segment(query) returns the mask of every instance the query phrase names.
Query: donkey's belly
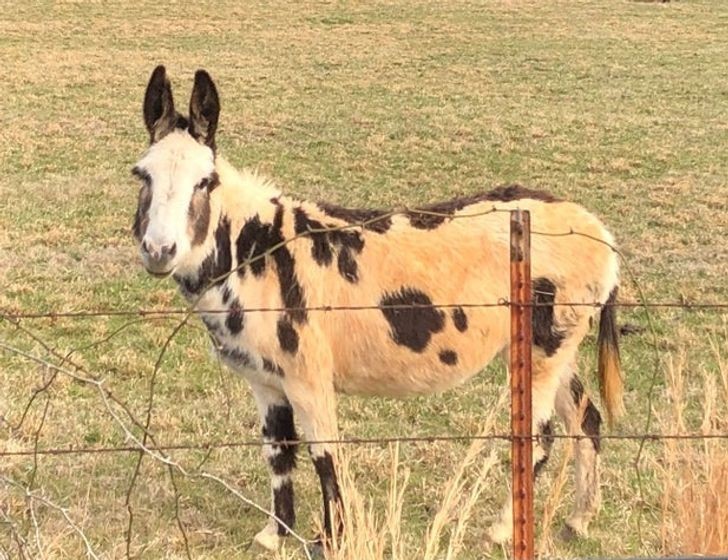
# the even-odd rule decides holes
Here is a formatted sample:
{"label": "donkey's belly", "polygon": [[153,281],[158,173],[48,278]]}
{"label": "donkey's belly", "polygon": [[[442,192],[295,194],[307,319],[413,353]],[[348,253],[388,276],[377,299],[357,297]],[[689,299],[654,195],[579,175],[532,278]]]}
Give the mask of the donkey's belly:
{"label": "donkey's belly", "polygon": [[391,355],[388,361],[381,356],[368,360],[362,360],[346,370],[338,370],[334,372],[334,381],[337,391],[348,394],[397,397],[401,398],[444,391],[454,387],[469,379],[482,370],[493,358],[500,349],[493,346],[489,349],[483,348],[476,354],[468,355],[463,352],[448,351],[444,350],[406,359],[394,359]]}

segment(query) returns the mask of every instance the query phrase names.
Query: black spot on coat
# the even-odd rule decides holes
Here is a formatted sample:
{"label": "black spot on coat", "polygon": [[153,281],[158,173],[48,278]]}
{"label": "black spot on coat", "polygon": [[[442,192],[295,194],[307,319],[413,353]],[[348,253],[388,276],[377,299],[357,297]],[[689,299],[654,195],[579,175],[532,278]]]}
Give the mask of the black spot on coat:
{"label": "black spot on coat", "polygon": [[350,224],[364,224],[362,229],[373,231],[379,233],[385,233],[391,227],[392,221],[388,211],[372,209],[350,209],[326,203],[319,203],[318,205],[328,216],[345,221]]}
{"label": "black spot on coat", "polygon": [[456,365],[458,361],[458,357],[457,353],[451,350],[442,350],[439,354],[439,358],[441,362],[447,365]]}
{"label": "black spot on coat", "polygon": [[321,222],[311,219],[301,207],[294,209],[294,225],[296,235],[306,235],[312,242],[311,255],[316,263],[323,266],[330,265],[333,260],[333,255],[328,233],[323,231],[315,231],[328,229]]}
{"label": "black spot on coat", "polygon": [[[287,310],[287,314],[294,322],[305,323],[307,319],[306,302],[302,287],[299,282],[295,270],[295,260],[287,247],[283,245],[275,249],[272,253],[276,266],[281,292],[281,297]],[[282,231],[283,214],[284,210],[282,205],[278,204],[271,230],[270,243],[271,248],[275,247],[284,242]]]}
{"label": "black spot on coat", "polygon": [[499,187],[491,191],[487,192],[436,203],[411,210],[407,212],[411,226],[420,229],[435,229],[454,214],[468,206],[485,201],[506,202],[528,198],[548,202],[554,202],[558,200],[547,192],[530,189],[517,185]]}
{"label": "black spot on coat", "polygon": [[[324,523],[325,533],[329,538],[332,534],[332,516],[336,521],[338,525],[341,520],[337,514],[338,505],[341,499],[337,478],[332,457],[327,451],[323,456],[313,458],[315,469],[319,477],[321,485],[324,508]],[[337,534],[341,534],[342,527],[337,527]],[[331,506],[333,502],[333,511]]]}
{"label": "black spot on coat", "polygon": [[570,381],[570,390],[573,401],[578,410],[581,406],[582,399],[584,395],[584,388],[582,382],[575,376],[573,376]]}
{"label": "black spot on coat", "polygon": [[244,311],[237,298],[230,303],[227,317],[225,323],[230,333],[233,335],[239,334],[243,330],[244,318]]}
{"label": "black spot on coat", "polygon": [[584,433],[589,436],[596,452],[599,453],[601,445],[600,442],[600,426],[602,422],[601,416],[598,410],[588,398],[581,426]]}
{"label": "black spot on coat", "polygon": [[263,368],[266,372],[275,374],[280,377],[284,377],[285,373],[282,367],[271,360],[267,358],[263,358]]}
{"label": "black spot on coat", "polygon": [[236,366],[249,368],[254,366],[252,357],[245,351],[238,348],[231,348],[224,345],[219,351],[221,356],[231,362],[235,363]]}
{"label": "black spot on coat", "polygon": [[228,285],[223,285],[221,292],[222,300],[222,304],[227,304],[230,300],[232,293]]}
{"label": "black spot on coat", "polygon": [[[293,417],[293,411],[290,405],[272,405],[268,407],[262,432],[265,439],[274,442],[286,441],[290,442],[298,439],[295,428]],[[273,449],[279,451],[270,457],[270,467],[274,474],[279,475],[287,474],[296,467],[296,459],[297,443],[287,443],[281,444],[271,443]]]}
{"label": "black spot on coat", "polygon": [[248,220],[241,229],[236,242],[236,253],[238,265],[238,275],[243,278],[246,273],[246,268],[250,268],[255,277],[259,277],[264,273],[266,265],[266,257],[263,256],[270,247],[271,225],[262,223],[258,214]]}
{"label": "black spot on coat", "polygon": [[352,253],[347,249],[345,248],[340,251],[337,261],[338,270],[342,277],[351,283],[355,283],[359,280],[357,262]]}
{"label": "black spot on coat", "polygon": [[444,326],[444,313],[432,307],[432,300],[424,293],[414,288],[404,287],[397,292],[385,294],[379,303],[383,313],[391,328],[390,334],[395,343],[405,346],[416,352],[422,352],[427,346],[433,333],[440,332]]}
{"label": "black spot on coat", "polygon": [[[276,517],[288,527],[292,529],[295,523],[294,490],[292,481],[289,479],[283,482],[279,487],[275,488],[273,492],[274,510]],[[284,536],[288,534],[288,530],[284,525],[279,522],[277,532],[278,536]]]}
{"label": "black spot on coat", "polygon": [[563,332],[556,327],[554,319],[554,309],[553,305],[555,298],[556,288],[553,282],[546,278],[536,278],[533,282],[533,300],[536,305],[533,308],[532,316],[533,332],[533,341],[534,345],[542,348],[547,356],[552,356],[559,348],[565,336]]}
{"label": "black spot on coat", "polygon": [[[262,431],[264,438],[273,442],[290,441],[296,441],[298,437],[295,430],[292,408],[288,405],[272,405],[267,410]],[[273,491],[274,497],[274,514],[291,529],[295,523],[294,494],[292,482],[289,478]],[[296,465],[296,454],[298,445],[294,443],[285,443],[281,444],[271,443],[272,448],[278,452],[270,457],[269,465],[271,470],[275,475],[289,475]],[[287,535],[287,529],[279,523],[278,528],[278,535]]]}
{"label": "black spot on coat", "polygon": [[453,322],[457,330],[461,332],[465,332],[468,327],[468,320],[467,316],[464,311],[460,306],[452,310],[452,316]]}
{"label": "black spot on coat", "polygon": [[337,266],[339,272],[343,278],[352,283],[356,283],[359,278],[358,265],[354,255],[362,252],[364,245],[364,241],[360,233],[356,231],[339,229],[334,225],[325,225],[320,222],[309,217],[303,209],[299,207],[294,210],[295,231],[297,235],[305,235],[311,239],[312,245],[311,251],[312,257],[316,263],[322,266],[327,266],[332,263],[334,250],[338,251]]}
{"label": "black spot on coat", "polygon": [[552,424],[549,420],[539,425],[539,430],[538,441],[544,452],[544,456],[540,459],[537,462],[534,466],[534,478],[538,477],[540,473],[546,465],[550,456],[550,452],[554,441],[554,432]]}
{"label": "black spot on coat", "polygon": [[238,274],[243,278],[246,273],[246,267],[242,264],[247,262],[253,274],[258,277],[265,273],[267,254],[274,260],[279,281],[281,296],[284,306],[288,309],[287,314],[294,322],[303,323],[307,321],[306,302],[302,287],[299,282],[295,270],[295,259],[284,243],[285,239],[282,233],[283,214],[284,210],[282,205],[275,198],[273,202],[277,207],[272,225],[262,223],[259,214],[248,220],[241,230],[236,242],[238,265]]}
{"label": "black spot on coat", "polygon": [[282,349],[289,353],[294,354],[298,351],[299,338],[298,334],[288,318],[285,316],[279,318],[277,325],[277,336]]}

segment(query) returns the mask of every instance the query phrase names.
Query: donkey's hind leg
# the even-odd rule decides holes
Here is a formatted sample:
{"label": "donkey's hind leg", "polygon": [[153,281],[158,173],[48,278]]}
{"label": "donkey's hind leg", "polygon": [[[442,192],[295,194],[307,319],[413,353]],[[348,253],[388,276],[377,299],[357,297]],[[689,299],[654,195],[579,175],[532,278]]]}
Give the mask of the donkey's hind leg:
{"label": "donkey's hind leg", "polygon": [[600,502],[599,471],[600,433],[601,417],[599,412],[585,393],[583,385],[574,372],[574,368],[570,368],[568,374],[563,376],[556,398],[556,409],[559,416],[563,421],[569,434],[580,437],[574,439],[575,473],[575,502],[573,511],[566,522],[565,538],[587,535],[588,524],[599,508]]}
{"label": "donkey's hind leg", "polygon": [[[556,383],[557,379],[554,375],[545,375],[547,370],[543,370],[544,362],[534,364],[534,371],[542,374],[535,377],[532,389],[532,433],[537,436],[533,446],[533,467],[534,479],[537,479],[547,464],[554,438],[551,417],[553,413],[555,397],[558,387]],[[510,492],[497,519],[488,530],[487,534],[490,541],[496,544],[504,544],[511,539],[513,531],[512,496]]]}

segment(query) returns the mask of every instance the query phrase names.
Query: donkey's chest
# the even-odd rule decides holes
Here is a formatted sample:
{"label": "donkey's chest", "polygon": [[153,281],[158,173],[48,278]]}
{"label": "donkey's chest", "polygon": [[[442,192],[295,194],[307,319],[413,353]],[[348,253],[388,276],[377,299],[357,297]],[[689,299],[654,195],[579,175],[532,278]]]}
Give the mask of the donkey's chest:
{"label": "donkey's chest", "polygon": [[266,382],[271,382],[270,377],[279,378],[283,376],[283,370],[273,357],[271,335],[265,327],[265,323],[257,313],[246,313],[244,305],[239,296],[224,286],[219,289],[212,289],[201,297],[196,306],[199,311],[199,315],[209,334],[216,355],[225,365],[251,379],[264,377]]}

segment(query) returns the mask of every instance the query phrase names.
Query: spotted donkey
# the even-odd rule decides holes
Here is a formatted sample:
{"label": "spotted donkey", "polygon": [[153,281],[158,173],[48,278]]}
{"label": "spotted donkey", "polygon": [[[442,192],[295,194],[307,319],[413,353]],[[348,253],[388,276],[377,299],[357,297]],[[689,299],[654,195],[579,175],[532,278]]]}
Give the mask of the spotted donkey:
{"label": "spotted donkey", "polygon": [[[296,440],[295,416],[308,440],[336,440],[335,392],[401,397],[447,390],[475,375],[509,344],[509,309],[502,307],[467,307],[509,296],[509,241],[507,212],[485,213],[493,207],[530,209],[534,230],[556,234],[573,231],[584,235],[535,235],[532,244],[534,299],[543,305],[534,308],[533,389],[534,432],[540,434],[534,450],[535,474],[544,469],[553,440],[552,415],[554,408],[570,433],[586,437],[575,440],[576,497],[574,510],[567,521],[568,533],[583,535],[599,504],[598,465],[600,416],[576,375],[577,349],[597,311],[595,307],[547,305],[560,302],[613,303],[617,295],[618,261],[610,246],[614,240],[597,218],[576,204],[557,199],[546,193],[514,186],[396,214],[299,201],[282,194],[272,182],[249,171],[237,171],[216,152],[215,136],[220,108],[216,87],[206,71],[196,72],[188,118],[175,111],[170,83],[162,65],[153,70],[145,95],[143,113],[151,144],[132,171],[142,182],[133,230],[146,271],[157,277],[173,276],[184,296],[203,310],[225,309],[225,313],[200,313],[224,362],[249,381],[261,419],[264,447],[272,478],[272,518],[255,540],[272,549],[294,524],[294,493],[291,476],[296,460],[296,445],[275,442]],[[600,388],[610,416],[620,411],[622,392],[614,308],[609,305],[601,310],[598,339]],[[314,442],[309,449],[323,491],[325,532],[330,535],[340,497],[331,445]],[[494,542],[506,541],[511,531],[510,500],[488,533]],[[314,312],[305,308],[322,306],[373,306],[356,312]],[[246,313],[246,308],[286,308],[277,313]],[[463,307],[438,308],[431,305],[455,302]]]}

